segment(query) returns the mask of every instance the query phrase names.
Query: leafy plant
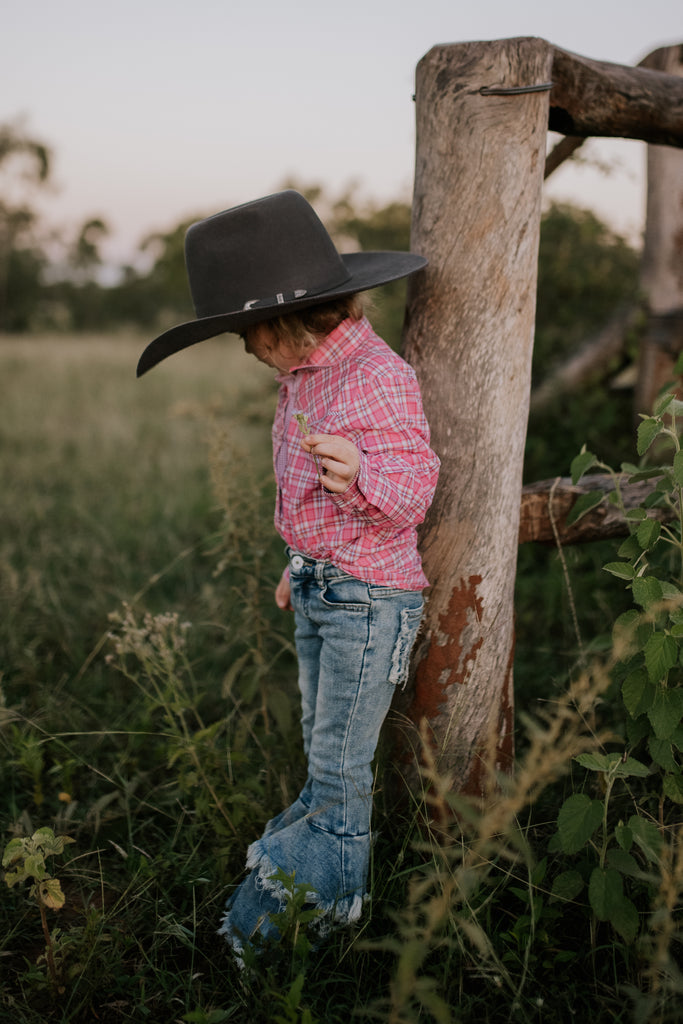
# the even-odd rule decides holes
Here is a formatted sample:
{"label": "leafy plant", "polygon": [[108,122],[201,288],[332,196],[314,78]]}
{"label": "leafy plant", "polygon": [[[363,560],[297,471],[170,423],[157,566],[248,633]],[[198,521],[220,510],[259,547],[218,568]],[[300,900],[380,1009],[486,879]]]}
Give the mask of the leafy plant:
{"label": "leafy plant", "polygon": [[[629,749],[643,748],[660,780],[663,797],[683,805],[683,770],[680,763],[683,750],[683,452],[681,445],[683,403],[669,393],[658,402],[652,416],[643,416],[637,435],[637,453],[643,457],[657,443],[658,464],[644,468],[624,463],[619,473],[600,461],[593,453],[583,450],[572,462],[572,480],[576,484],[589,469],[599,468],[610,473],[615,488],[606,495],[603,491],[594,491],[578,500],[571,515],[571,522],[606,500],[619,507],[628,525],[629,534],[618,550],[619,561],[609,561],[603,569],[627,583],[636,606],[619,616],[614,624],[615,676],[621,684],[621,694],[627,715],[626,736]],[[624,484],[651,480],[651,487],[642,501],[634,507],[626,507]],[[661,461],[668,447],[672,453],[670,461]]]}
{"label": "leafy plant", "polygon": [[613,829],[610,825],[611,793],[618,779],[648,776],[648,768],[631,756],[624,758],[618,753],[602,754],[585,752],[574,759],[583,767],[599,773],[603,795],[601,800],[593,799],[585,793],[572,794],[563,804],[558,815],[558,832],[551,844],[551,849],[559,848],[567,855],[583,854],[582,870],[572,869],[559,874],[554,880],[551,891],[556,900],[571,901],[577,898],[584,888],[588,875],[588,900],[597,921],[609,922],[628,944],[634,941],[639,929],[639,916],[636,904],[624,893],[624,881],[641,877],[641,868],[631,852],[632,847],[639,848],[656,866],[662,838],[656,825],[638,813],[631,816],[627,826],[620,821]]}
{"label": "leafy plant", "polygon": [[[572,479],[575,484],[591,469],[600,469],[611,477],[613,489],[589,491],[577,500],[567,522],[574,522],[606,501],[618,507],[628,526],[628,536],[618,549],[619,560],[608,562],[603,569],[627,584],[636,607],[620,615],[614,624],[612,676],[619,685],[625,716],[623,750],[577,755],[575,762],[598,775],[597,798],[580,791],[564,801],[557,819],[558,830],[550,848],[581,859],[577,867],[560,873],[553,882],[553,896],[565,900],[575,900],[587,884],[589,905],[596,920],[609,922],[625,942],[632,943],[639,932],[639,912],[632,897],[643,884],[643,868],[634,853],[649,866],[658,866],[662,846],[663,802],[683,803],[683,771],[680,764],[683,747],[683,460],[680,426],[683,404],[669,393],[658,402],[652,415],[643,417],[637,433],[637,452],[643,458],[655,447],[659,462],[646,467],[624,463],[618,472],[584,448],[571,464]],[[625,824],[614,804],[616,784],[637,779],[645,781],[639,799],[624,789],[635,811]],[[626,485],[648,481],[645,495],[634,506],[628,498]],[[658,787],[659,824],[647,810],[648,796],[654,784]]]}
{"label": "leafy plant", "polygon": [[40,913],[42,928],[46,943],[46,960],[51,983],[55,989],[59,989],[59,980],[55,960],[55,943],[47,922],[47,910],[59,910],[64,906],[65,898],[59,879],[50,875],[46,863],[47,857],[61,855],[66,844],[74,842],[70,836],[56,836],[51,828],[43,827],[34,832],[30,837],[13,838],[6,846],[2,861],[3,868],[10,868],[5,873],[5,882],[9,888],[32,879],[29,896],[36,901]]}

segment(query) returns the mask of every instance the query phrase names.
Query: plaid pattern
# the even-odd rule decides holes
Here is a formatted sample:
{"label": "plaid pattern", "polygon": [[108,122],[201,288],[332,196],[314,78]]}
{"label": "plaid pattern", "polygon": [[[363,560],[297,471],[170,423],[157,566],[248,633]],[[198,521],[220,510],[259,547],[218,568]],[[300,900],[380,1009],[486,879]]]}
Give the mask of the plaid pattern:
{"label": "plaid pattern", "polygon": [[[358,322],[344,320],[304,362],[289,373],[279,374],[280,394],[272,432],[274,464],[278,486],[274,526],[290,547],[312,558],[327,560],[339,568],[371,584],[417,591],[427,585],[417,550],[416,526],[423,520],[434,494],[440,462],[429,446],[429,432],[414,371],[376,335],[366,318]],[[313,458],[301,448],[301,435],[294,413],[305,413],[311,432],[342,436],[354,442],[360,451],[360,468],[356,480],[343,495],[327,492],[318,480]]]}

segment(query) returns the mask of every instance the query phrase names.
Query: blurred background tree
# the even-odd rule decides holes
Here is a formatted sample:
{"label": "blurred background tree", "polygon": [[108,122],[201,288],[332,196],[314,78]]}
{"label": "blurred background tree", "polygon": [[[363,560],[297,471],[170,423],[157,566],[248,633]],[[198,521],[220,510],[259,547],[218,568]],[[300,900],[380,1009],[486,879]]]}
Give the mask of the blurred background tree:
{"label": "blurred background tree", "polygon": [[[617,312],[633,305],[637,299],[640,253],[590,211],[568,204],[551,204],[542,217],[539,254],[536,322],[532,370],[532,390],[612,320]],[[600,450],[604,459],[617,461],[632,457],[633,389],[611,387],[619,372],[636,357],[637,337],[626,336],[621,351],[577,392],[559,395],[552,404],[530,415],[526,455],[525,480],[530,481],[568,473],[569,463],[584,442]]]}
{"label": "blurred background tree", "polygon": [[46,187],[50,175],[51,151],[44,143],[27,135],[20,121],[0,125],[0,330],[19,331],[28,329],[31,323],[32,312],[40,301],[43,282],[43,274],[48,262],[39,234],[39,218],[33,207],[35,192]]}

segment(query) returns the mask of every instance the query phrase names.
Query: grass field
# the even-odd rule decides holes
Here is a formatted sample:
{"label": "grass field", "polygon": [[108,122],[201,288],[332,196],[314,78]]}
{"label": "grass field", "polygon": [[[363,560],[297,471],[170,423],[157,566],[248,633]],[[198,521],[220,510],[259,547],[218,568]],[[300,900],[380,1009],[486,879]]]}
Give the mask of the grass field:
{"label": "grass field", "polygon": [[[53,963],[47,963],[39,909],[25,884],[0,889],[0,1021],[15,1024],[121,1022],[275,1022],[422,1021],[675,1020],[676,980],[659,967],[681,936],[672,911],[683,885],[683,863],[642,867],[639,944],[623,942],[588,913],[585,901],[554,896],[550,878],[564,866],[551,841],[573,749],[597,749],[594,712],[608,684],[599,671],[564,698],[555,680],[556,702],[524,738],[517,773],[495,809],[454,822],[447,782],[432,773],[429,819],[451,824],[417,830],[421,814],[399,816],[378,797],[371,906],[357,930],[338,934],[313,957],[295,911],[283,922],[284,940],[277,951],[242,976],[215,935],[225,896],[241,875],[246,848],[268,817],[294,798],[302,780],[291,620],[276,610],[271,595],[282,566],[282,546],[272,528],[269,428],[276,395],[270,372],[227,341],[212,341],[179,355],[137,382],[134,369],[146,338],[118,336],[0,338],[2,405],[0,425],[0,817],[5,842],[47,826],[76,840],[46,864],[67,897],[63,909],[48,912]],[[522,693],[548,692],[546,670],[554,654],[547,639],[538,678],[521,678]]]}

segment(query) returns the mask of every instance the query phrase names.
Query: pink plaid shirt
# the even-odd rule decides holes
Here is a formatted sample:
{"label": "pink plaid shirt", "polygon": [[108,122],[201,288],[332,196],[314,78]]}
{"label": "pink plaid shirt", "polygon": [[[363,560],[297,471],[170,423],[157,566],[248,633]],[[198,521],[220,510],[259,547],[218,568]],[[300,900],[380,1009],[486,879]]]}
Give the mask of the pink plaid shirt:
{"label": "pink plaid shirt", "polygon": [[[278,486],[275,516],[276,529],[291,548],[312,558],[327,560],[337,567],[369,583],[415,591],[428,585],[417,549],[416,527],[424,518],[436,488],[439,460],[429,447],[429,434],[415,373],[373,330],[366,318],[356,322],[347,318],[299,365],[277,377],[281,389],[272,432],[274,464]],[[360,469],[354,482],[344,494],[329,493],[319,481],[313,456],[303,450],[295,413],[305,414],[311,432],[343,436],[355,443],[360,453]]]}

